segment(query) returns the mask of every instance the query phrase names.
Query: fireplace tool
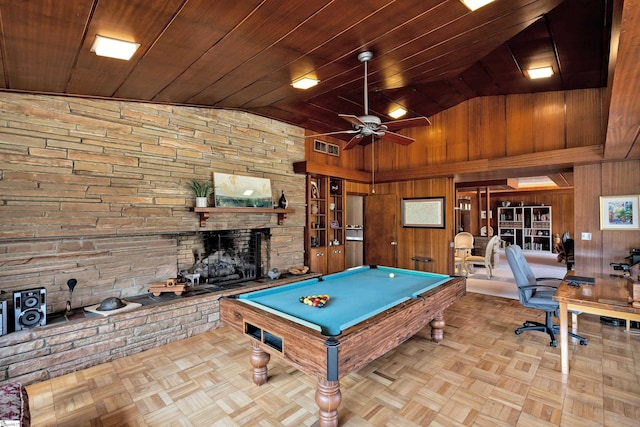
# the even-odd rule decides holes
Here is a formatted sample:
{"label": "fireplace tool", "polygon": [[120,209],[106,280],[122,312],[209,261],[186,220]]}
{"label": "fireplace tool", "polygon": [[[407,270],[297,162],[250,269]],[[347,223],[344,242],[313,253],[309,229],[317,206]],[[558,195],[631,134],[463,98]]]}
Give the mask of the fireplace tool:
{"label": "fireplace tool", "polygon": [[67,281],[67,285],[69,289],[69,298],[66,303],[66,313],[68,314],[72,313],[71,306],[71,302],[73,291],[77,283],[77,280],[72,278]]}

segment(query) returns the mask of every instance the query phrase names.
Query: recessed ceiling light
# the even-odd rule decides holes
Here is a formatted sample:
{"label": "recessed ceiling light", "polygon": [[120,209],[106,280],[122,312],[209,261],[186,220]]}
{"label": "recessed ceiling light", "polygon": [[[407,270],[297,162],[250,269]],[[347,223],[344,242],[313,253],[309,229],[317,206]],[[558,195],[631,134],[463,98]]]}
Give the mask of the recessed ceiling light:
{"label": "recessed ceiling light", "polygon": [[115,39],[102,36],[96,34],[94,42],[91,48],[91,51],[96,53],[96,55],[118,59],[129,60],[140,46],[140,44],[138,43]]}
{"label": "recessed ceiling light", "polygon": [[547,176],[540,176],[538,177],[518,178],[518,188],[544,187],[557,187],[557,184]]}
{"label": "recessed ceiling light", "polygon": [[538,79],[551,77],[554,73],[552,67],[548,66],[549,67],[534,68],[526,70],[527,74],[528,75],[530,79]]}
{"label": "recessed ceiling light", "polygon": [[312,87],[318,84],[320,80],[313,79],[308,77],[304,77],[293,82],[292,85],[294,88],[301,89],[307,89]]}
{"label": "recessed ceiling light", "polygon": [[494,1],[495,0],[461,0],[462,3],[468,8],[472,11],[474,11]]}
{"label": "recessed ceiling light", "polygon": [[405,115],[407,112],[404,108],[400,107],[398,107],[389,113],[389,116],[395,119],[397,119]]}

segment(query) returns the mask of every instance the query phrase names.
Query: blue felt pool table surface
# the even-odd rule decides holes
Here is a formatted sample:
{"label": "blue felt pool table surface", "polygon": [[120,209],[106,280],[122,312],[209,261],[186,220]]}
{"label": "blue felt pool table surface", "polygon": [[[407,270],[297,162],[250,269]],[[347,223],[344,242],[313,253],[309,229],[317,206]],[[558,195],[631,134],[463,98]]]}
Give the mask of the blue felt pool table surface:
{"label": "blue felt pool table surface", "polygon": [[[448,281],[451,276],[439,274],[379,266],[360,266],[342,272],[281,286],[239,295],[240,300],[290,320],[320,331],[323,335],[334,336],[354,325],[403,302],[411,299]],[[330,299],[324,308],[313,307],[299,302],[300,297],[329,294]]]}

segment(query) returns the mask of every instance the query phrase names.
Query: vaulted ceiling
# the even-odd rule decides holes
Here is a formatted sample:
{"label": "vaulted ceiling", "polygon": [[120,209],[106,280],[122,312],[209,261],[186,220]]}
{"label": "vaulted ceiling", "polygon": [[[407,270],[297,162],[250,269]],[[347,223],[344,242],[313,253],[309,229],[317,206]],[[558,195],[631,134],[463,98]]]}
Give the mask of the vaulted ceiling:
{"label": "vaulted ceiling", "polygon": [[[617,0],[499,0],[472,13],[458,0],[363,0],[356,2],[344,0],[243,0],[234,2],[219,0],[0,0],[0,86],[3,90],[73,95],[241,109],[321,132],[345,128],[345,122],[337,117],[338,113],[361,115],[363,111],[363,67],[356,54],[369,49],[375,54],[369,65],[369,111],[386,121],[391,107],[401,105],[409,111],[408,117],[429,116],[476,96],[606,87],[608,82],[613,13]],[[141,43],[141,47],[129,62],[97,56],[89,50],[96,34]],[[523,69],[550,64],[556,72],[551,79],[532,81],[523,76]],[[304,75],[319,78],[320,85],[305,91],[291,88],[291,82]]]}

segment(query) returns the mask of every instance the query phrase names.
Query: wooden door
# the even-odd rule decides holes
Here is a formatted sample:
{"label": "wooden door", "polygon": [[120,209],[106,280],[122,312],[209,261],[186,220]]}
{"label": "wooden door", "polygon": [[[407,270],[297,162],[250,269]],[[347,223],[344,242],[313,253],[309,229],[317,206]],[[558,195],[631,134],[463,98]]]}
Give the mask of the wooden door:
{"label": "wooden door", "polygon": [[372,195],[366,196],[364,204],[364,236],[365,264],[371,264],[395,267],[397,266],[397,221],[398,203],[396,194],[388,194],[384,195]]}

